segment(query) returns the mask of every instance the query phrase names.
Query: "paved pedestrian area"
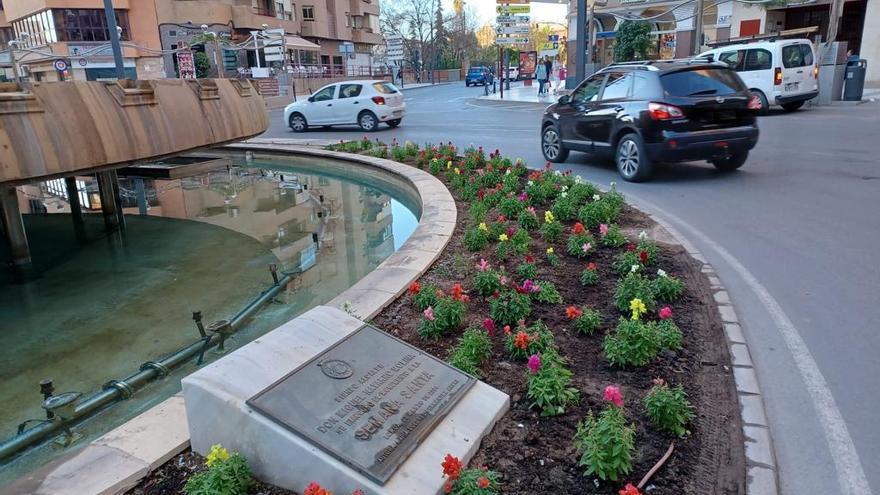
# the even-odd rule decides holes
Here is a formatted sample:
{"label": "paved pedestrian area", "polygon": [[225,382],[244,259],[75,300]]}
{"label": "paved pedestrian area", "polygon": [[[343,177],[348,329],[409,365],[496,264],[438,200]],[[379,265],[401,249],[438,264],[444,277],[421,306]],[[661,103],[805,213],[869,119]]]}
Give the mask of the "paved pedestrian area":
{"label": "paved pedestrian area", "polygon": [[497,91],[493,94],[489,88],[490,94],[487,96],[484,95],[477,98],[481,100],[504,101],[543,104],[550,104],[556,102],[557,99],[564,94],[568,94],[569,90],[562,90],[558,92],[551,92],[545,95],[538,96],[538,86],[536,81],[531,86],[526,86],[525,82],[519,81],[512,83],[510,89],[505,89],[502,97],[500,89],[500,82],[496,85]]}

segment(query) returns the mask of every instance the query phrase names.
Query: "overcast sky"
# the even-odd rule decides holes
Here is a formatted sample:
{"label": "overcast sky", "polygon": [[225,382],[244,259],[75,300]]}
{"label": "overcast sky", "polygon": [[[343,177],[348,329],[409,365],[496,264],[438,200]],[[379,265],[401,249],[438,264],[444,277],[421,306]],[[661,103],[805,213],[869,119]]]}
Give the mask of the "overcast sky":
{"label": "overcast sky", "polygon": [[[531,3],[531,22],[540,21],[558,22],[564,24],[568,4]],[[496,0],[465,0],[467,6],[473,9],[478,15],[480,25],[494,22],[494,18],[496,14]],[[443,0],[443,7],[445,12],[452,12],[452,0]]]}

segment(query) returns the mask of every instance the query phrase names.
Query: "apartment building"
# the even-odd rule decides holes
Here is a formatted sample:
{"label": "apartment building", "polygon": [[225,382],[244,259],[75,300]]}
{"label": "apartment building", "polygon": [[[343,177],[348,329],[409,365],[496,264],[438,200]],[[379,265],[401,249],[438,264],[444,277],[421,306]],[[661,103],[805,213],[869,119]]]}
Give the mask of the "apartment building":
{"label": "apartment building", "polygon": [[[350,73],[352,67],[370,67],[373,47],[382,42],[378,22],[379,9],[378,0],[155,0],[162,48],[166,50],[178,49],[183,43],[192,44],[192,39],[201,32],[201,25],[207,25],[210,31],[220,33],[228,42],[216,59],[226,75],[233,76],[239,68],[281,66],[293,72],[304,71],[330,76]],[[285,31],[285,62],[266,62],[263,51],[241,50],[238,46],[249,38],[252,32],[279,28]],[[176,77],[176,62],[172,55],[165,55],[165,77]],[[215,56],[211,52],[208,59],[212,62],[212,73],[216,73]],[[343,42],[353,49],[353,53],[342,47]],[[212,52],[214,47],[195,47]]]}
{"label": "apartment building", "polygon": [[[6,22],[11,26],[13,37],[26,40],[21,50],[16,50],[16,59],[19,63],[22,75],[33,81],[51,81],[63,79],[96,80],[115,77],[115,66],[109,44],[109,33],[106,27],[102,0],[3,0],[2,9]],[[160,47],[155,6],[152,1],[136,0],[113,0],[117,23],[122,30],[124,66],[128,76],[146,79],[164,77],[163,59],[158,52]],[[65,61],[68,70],[57,71],[55,60]],[[5,25],[0,20],[0,34]]]}

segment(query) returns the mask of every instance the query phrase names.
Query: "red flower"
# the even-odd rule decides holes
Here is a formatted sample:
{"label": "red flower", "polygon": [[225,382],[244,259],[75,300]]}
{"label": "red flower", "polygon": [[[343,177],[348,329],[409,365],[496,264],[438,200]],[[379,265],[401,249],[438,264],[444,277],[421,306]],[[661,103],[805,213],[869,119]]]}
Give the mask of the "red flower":
{"label": "red flower", "polygon": [[408,289],[411,294],[416,295],[420,292],[421,288],[421,286],[419,282],[418,281],[414,281],[409,285],[409,289]]}
{"label": "red flower", "polygon": [[529,337],[528,333],[523,331],[519,331],[515,337],[514,343],[514,347],[524,350],[528,348]]}
{"label": "red flower", "polygon": [[362,489],[357,489],[351,493],[353,494],[351,495],[365,495]]}
{"label": "red flower", "polygon": [[489,487],[490,483],[489,479],[483,476],[482,476],[478,478],[477,483],[478,487],[482,489],[484,489]]}
{"label": "red flower", "polygon": [[452,288],[450,292],[452,297],[457,300],[462,301],[464,296],[462,287],[460,283],[456,283]]}
{"label": "red flower", "polygon": [[451,493],[454,487],[454,483],[452,481],[448,481],[443,485],[443,489],[444,493]]}
{"label": "red flower", "polygon": [[636,245],[632,243],[631,243],[627,245],[627,251],[630,252],[634,252],[636,249]]}
{"label": "red flower", "polygon": [[448,453],[441,464],[443,470],[443,474],[451,480],[455,480],[459,477],[462,468],[462,464],[458,458]]}
{"label": "red flower", "polygon": [[570,306],[566,308],[565,313],[567,318],[571,320],[573,320],[581,316],[582,314],[582,310],[581,310],[575,306]]}
{"label": "red flower", "polygon": [[592,271],[596,271],[597,269],[597,267],[595,263],[591,262],[587,265],[587,270]]}
{"label": "red flower", "polygon": [[542,176],[541,172],[537,171],[534,171],[529,173],[528,179],[534,181],[541,180]]}
{"label": "red flower", "polygon": [[485,195],[485,192],[482,188],[478,190],[478,196],[479,200],[483,200]]}
{"label": "red flower", "polygon": [[306,488],[303,495],[333,495],[325,489],[315,482],[311,482]]}
{"label": "red flower", "polygon": [[623,490],[619,490],[619,495],[641,495],[641,492],[638,490],[639,489],[630,483],[628,483]]}
{"label": "red flower", "polygon": [[585,231],[585,227],[584,226],[581,222],[578,222],[574,225],[572,230],[574,234],[580,234],[584,232]]}
{"label": "red flower", "polygon": [[507,219],[506,218],[504,215],[498,215],[497,220],[498,223],[502,223],[506,222]]}
{"label": "red flower", "polygon": [[525,262],[530,264],[534,263],[535,259],[532,255],[528,254],[525,257]]}
{"label": "red flower", "polygon": [[509,325],[505,325],[503,328],[503,331],[505,335],[510,335],[511,333],[511,329]]}
{"label": "red flower", "polygon": [[642,264],[646,264],[648,262],[649,256],[647,251],[643,250],[639,252],[639,258]]}

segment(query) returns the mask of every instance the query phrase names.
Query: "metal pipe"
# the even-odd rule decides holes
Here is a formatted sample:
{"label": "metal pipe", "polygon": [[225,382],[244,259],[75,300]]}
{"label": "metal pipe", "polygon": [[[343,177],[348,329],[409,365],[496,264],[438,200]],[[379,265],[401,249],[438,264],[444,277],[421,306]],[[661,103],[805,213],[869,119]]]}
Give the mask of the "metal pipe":
{"label": "metal pipe", "polygon": [[[45,420],[0,444],[0,461],[4,461],[8,458],[60,431],[70,427],[83,420],[88,416],[115,402],[129,398],[138,390],[154,379],[166,376],[170,371],[197,355],[214,346],[219,339],[212,339],[211,334],[157,361],[149,361],[143,364],[138,371],[122,380],[112,380],[104,385],[103,389],[80,402],[77,406],[70,418]],[[296,273],[286,273],[278,282],[262,293],[232,318],[229,325],[233,333],[261,307],[266,304],[286,287]]]}

